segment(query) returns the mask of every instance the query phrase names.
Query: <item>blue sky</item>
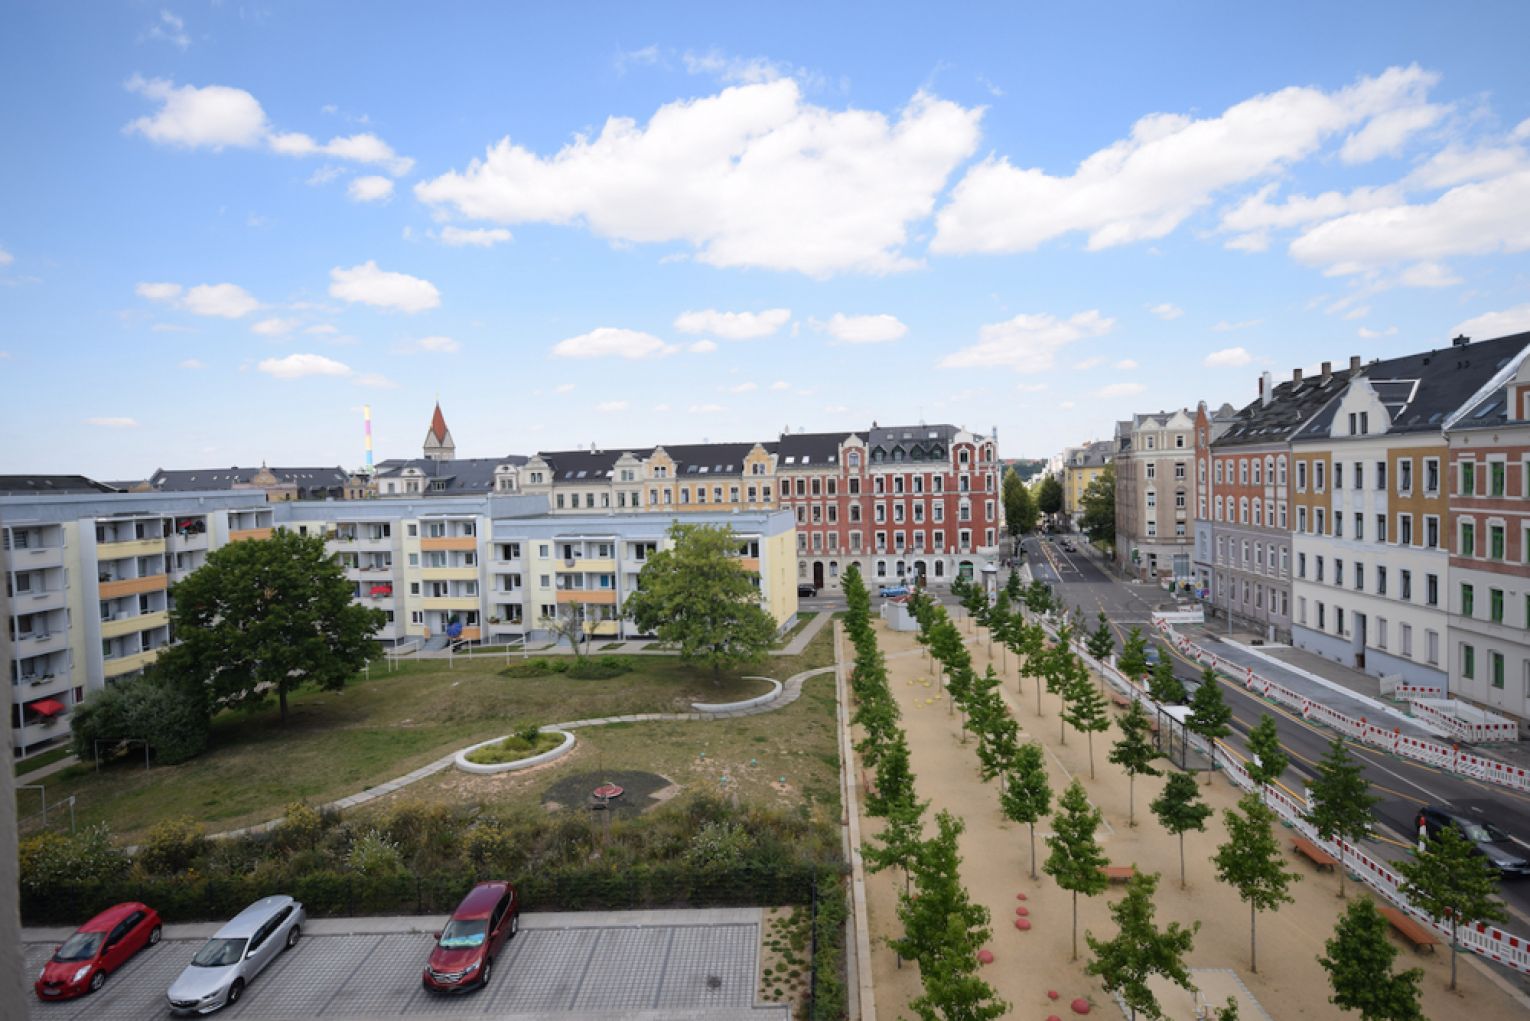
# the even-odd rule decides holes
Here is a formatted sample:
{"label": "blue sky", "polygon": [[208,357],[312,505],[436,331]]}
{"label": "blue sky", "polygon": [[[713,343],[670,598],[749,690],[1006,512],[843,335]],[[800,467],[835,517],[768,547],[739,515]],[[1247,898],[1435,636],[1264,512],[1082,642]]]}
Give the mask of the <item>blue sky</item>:
{"label": "blue sky", "polygon": [[156,467],[361,463],[361,405],[371,404],[378,457],[416,456],[437,394],[463,457],[564,447],[768,438],[784,427],[823,430],[922,420],[998,429],[1006,456],[1037,456],[1095,437],[1135,410],[1253,399],[1258,372],[1403,353],[1444,342],[1460,328],[1479,340],[1530,327],[1530,68],[1522,58],[1530,5],[1310,4],[1043,5],[599,4],[512,10],[509,5],[103,3],[89,8],[22,0],[1,14],[0,329],[0,470],[144,477]]}

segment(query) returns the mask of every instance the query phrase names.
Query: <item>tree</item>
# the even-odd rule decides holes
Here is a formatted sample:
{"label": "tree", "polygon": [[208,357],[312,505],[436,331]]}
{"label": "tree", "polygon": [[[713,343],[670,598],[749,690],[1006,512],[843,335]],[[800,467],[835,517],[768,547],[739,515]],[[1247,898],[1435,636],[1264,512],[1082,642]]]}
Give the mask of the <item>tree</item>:
{"label": "tree", "polygon": [[1007,661],[1003,656],[1003,651],[1006,647],[1005,640],[1015,615],[1011,613],[1010,602],[1007,592],[1000,588],[986,615],[986,624],[988,631],[988,651],[990,659],[995,639],[999,641],[1001,649],[1001,670],[1007,666]]}
{"label": "tree", "polygon": [[1117,994],[1130,1010],[1133,1021],[1140,1010],[1146,1017],[1161,1021],[1165,1016],[1147,981],[1158,974],[1184,989],[1193,988],[1185,957],[1191,951],[1200,923],[1195,921],[1188,929],[1175,922],[1162,931],[1155,925],[1153,899],[1158,883],[1157,874],[1138,874],[1128,880],[1125,897],[1108,908],[1119,930],[1112,940],[1097,940],[1086,931],[1086,941],[1095,958],[1085,968],[1086,973],[1100,978],[1106,991]]}
{"label": "tree", "polygon": [[1018,538],[1036,528],[1038,511],[1028,489],[1019,477],[1018,473],[1011,466],[1005,473],[1002,488],[1002,495],[1007,525],[1011,536]]}
{"label": "tree", "polygon": [[1182,705],[1187,697],[1186,689],[1175,673],[1172,662],[1167,656],[1163,656],[1153,668],[1151,678],[1150,689],[1153,699],[1162,705]]}
{"label": "tree", "polygon": [[1361,764],[1351,755],[1344,741],[1336,736],[1331,743],[1327,754],[1318,762],[1315,776],[1308,788],[1309,800],[1308,819],[1322,838],[1337,843],[1340,854],[1339,869],[1339,897],[1345,897],[1346,846],[1368,833],[1373,807],[1380,799],[1370,793],[1370,787],[1363,775]]}
{"label": "tree", "polygon": [[1017,570],[1011,570],[1006,581],[1005,590],[1010,599],[1011,604],[1017,606],[1024,601],[1022,580]]}
{"label": "tree", "polygon": [[1072,960],[1077,960],[1077,909],[1079,893],[1092,897],[1103,891],[1108,881],[1102,870],[1109,862],[1095,838],[1095,832],[1103,820],[1101,813],[1090,804],[1080,782],[1075,778],[1059,800],[1060,812],[1053,815],[1054,835],[1045,839],[1051,851],[1042,869],[1057,882],[1058,886],[1072,894],[1073,919]]}
{"label": "tree", "polygon": [[1026,608],[1035,614],[1047,614],[1053,609],[1054,605],[1051,591],[1048,584],[1036,578],[1024,590],[1023,598]]}
{"label": "tree", "polygon": [[1231,732],[1229,724],[1232,714],[1222,697],[1220,686],[1214,671],[1208,666],[1203,673],[1201,682],[1190,701],[1190,712],[1185,721],[1186,728],[1206,741],[1208,754],[1212,759],[1213,769],[1208,770],[1208,785],[1215,766],[1214,751],[1215,742],[1225,737]]}
{"label": "tree", "polygon": [[1081,527],[1091,542],[1113,547],[1115,536],[1115,470],[1113,464],[1109,464],[1089,483],[1081,497]]}
{"label": "tree", "polygon": [[1363,897],[1349,905],[1338,923],[1333,937],[1325,942],[1325,954],[1318,961],[1328,974],[1334,993],[1328,1000],[1343,1010],[1359,1012],[1362,1021],[1426,1021],[1419,1003],[1420,987],[1423,971],[1417,968],[1398,974],[1391,971],[1398,952],[1388,937],[1389,924],[1376,909],[1370,898]]}
{"label": "tree", "polygon": [[177,686],[156,663],[141,678],[110,684],[79,705],[71,718],[73,752],[85,762],[109,757],[126,742],[146,741],[156,761],[166,766],[186,761],[205,751],[210,731],[210,714],[205,690],[200,686]]}
{"label": "tree", "polygon": [[886,818],[897,804],[911,800],[914,787],[914,777],[911,771],[908,744],[901,728],[894,728],[893,734],[877,762],[875,790],[867,793],[865,801],[867,814]]}
{"label": "tree", "polygon": [[585,628],[584,607],[579,604],[572,604],[568,615],[555,614],[550,616],[545,615],[540,618],[539,622],[543,628],[549,631],[560,641],[566,641],[574,656],[576,663],[580,662],[585,654],[580,650],[581,643],[588,643],[588,634]]}
{"label": "tree", "polygon": [[1146,640],[1139,627],[1132,627],[1123,641],[1122,650],[1117,660],[1117,669],[1134,682],[1139,682],[1147,671],[1146,648]]}
{"label": "tree", "polygon": [[760,659],[775,640],[776,622],[761,606],[754,576],[740,568],[738,558],[739,541],[730,527],[676,523],[668,531],[673,546],[650,555],[638,578],[638,590],[627,598],[625,612],[641,631],[653,633],[663,642],[676,647],[682,660],[710,667],[718,684],[723,670]]}
{"label": "tree", "polygon": [[353,585],[326,549],[324,538],[278,529],[268,539],[231,542],[209,554],[205,564],[176,585],[169,622],[180,642],[161,653],[159,668],[179,689],[204,688],[211,706],[248,707],[263,705],[273,692],[278,699],[281,722],[286,723],[289,693],[308,683],[325,690],[339,690],[378,653],[371,637],[386,620],[382,611],[353,604]]}
{"label": "tree", "polygon": [[1059,514],[1063,508],[1063,490],[1060,482],[1055,475],[1048,475],[1040,482],[1036,498],[1036,505],[1041,514],[1051,516]]}
{"label": "tree", "polygon": [[1115,649],[1114,634],[1105,613],[1100,611],[1097,618],[1097,628],[1089,634],[1086,644],[1086,648],[1091,657],[1102,663],[1106,662]]}
{"label": "tree", "polygon": [[[1047,649],[1045,629],[1039,624],[1026,624],[1021,627],[1015,651],[1021,659],[1017,667],[1017,693],[1023,693],[1021,679],[1025,676],[1031,676],[1039,681],[1044,675],[1046,653]],[[1037,689],[1037,716],[1042,716],[1042,687],[1038,682]]]}
{"label": "tree", "polygon": [[1095,765],[1092,749],[1092,738],[1094,733],[1107,731],[1110,723],[1107,700],[1092,681],[1086,667],[1078,657],[1069,650],[1068,657],[1072,662],[1071,679],[1062,713],[1063,720],[1078,731],[1085,733],[1088,744],[1091,780],[1095,779]]}
{"label": "tree", "polygon": [[1282,748],[1274,719],[1267,713],[1263,713],[1257,725],[1249,732],[1248,745],[1250,756],[1245,765],[1245,769],[1258,788],[1262,799],[1267,793],[1268,786],[1282,776],[1290,760]]}
{"label": "tree", "polygon": [[1108,757],[1111,762],[1120,766],[1129,775],[1129,826],[1134,828],[1134,782],[1137,775],[1157,776],[1161,773],[1150,764],[1159,756],[1147,736],[1150,728],[1150,723],[1139,702],[1133,699],[1127,711],[1118,721],[1123,736],[1114,744]]}
{"label": "tree", "polygon": [[1181,888],[1185,888],[1184,832],[1191,831],[1204,832],[1206,819],[1214,812],[1210,806],[1201,801],[1196,783],[1189,773],[1171,772],[1159,797],[1150,803],[1150,808],[1166,830],[1178,837],[1181,872]]}
{"label": "tree", "polygon": [[1010,762],[1000,798],[1001,812],[1011,821],[1029,826],[1030,850],[1030,877],[1037,878],[1036,864],[1035,823],[1049,813],[1051,808],[1051,792],[1045,768],[1044,754],[1041,746],[1033,741],[1017,746]]}
{"label": "tree", "polygon": [[1256,934],[1257,913],[1293,901],[1287,891],[1291,883],[1300,879],[1300,875],[1286,871],[1279,846],[1272,832],[1275,815],[1256,796],[1249,794],[1240,799],[1241,816],[1236,810],[1227,810],[1222,814],[1228,835],[1227,842],[1219,846],[1214,859],[1219,879],[1236,889],[1240,898],[1250,906],[1251,938],[1250,970],[1257,973]]}
{"label": "tree", "polygon": [[1423,848],[1410,860],[1396,861],[1394,866],[1403,879],[1403,892],[1410,902],[1438,924],[1449,924],[1451,932],[1451,991],[1456,988],[1460,925],[1464,923],[1505,922],[1508,915],[1495,896],[1499,881],[1497,870],[1488,859],[1477,853],[1475,846],[1452,826],[1447,826],[1425,839]]}

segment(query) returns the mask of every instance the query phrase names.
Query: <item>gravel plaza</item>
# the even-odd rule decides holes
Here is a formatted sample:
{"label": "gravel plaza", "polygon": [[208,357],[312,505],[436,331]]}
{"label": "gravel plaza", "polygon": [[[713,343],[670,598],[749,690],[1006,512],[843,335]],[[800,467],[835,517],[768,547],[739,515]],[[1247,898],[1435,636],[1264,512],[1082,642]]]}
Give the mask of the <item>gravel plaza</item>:
{"label": "gravel plaza", "polygon": [[[368,1018],[465,1016],[521,1021],[579,1018],[674,1019],[678,1021],[787,1021],[785,1006],[756,1004],[762,912],[755,908],[657,911],[530,913],[522,916],[520,933],[506,946],[487,989],[451,998],[427,994],[419,979],[439,919],[406,917],[310,920],[301,942],[259,975],[238,1003],[217,1015],[254,1021],[318,1018],[352,1021]],[[167,926],[162,945],[144,950],[110,978],[100,992],[62,1003],[44,1003],[31,996],[29,1017],[51,1021],[128,1021],[169,1015],[164,992],[218,923]],[[28,976],[33,976],[69,930],[23,930]]]}

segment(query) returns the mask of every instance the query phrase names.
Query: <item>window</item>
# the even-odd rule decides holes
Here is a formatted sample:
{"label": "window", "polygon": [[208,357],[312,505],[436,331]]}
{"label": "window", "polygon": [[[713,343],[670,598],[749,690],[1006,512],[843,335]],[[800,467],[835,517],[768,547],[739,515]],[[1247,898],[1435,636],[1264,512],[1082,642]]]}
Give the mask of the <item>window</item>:
{"label": "window", "polygon": [[1286,486],[1287,482],[1287,462],[1285,456],[1282,455],[1278,460],[1277,464],[1278,474],[1278,480],[1277,485],[1282,488]]}
{"label": "window", "polygon": [[1475,556],[1475,525],[1472,521],[1463,520],[1460,524],[1460,532],[1459,555],[1468,557]]}
{"label": "window", "polygon": [[1214,469],[1214,473],[1215,483],[1220,485],[1223,481],[1223,462],[1219,460],[1215,462]]}
{"label": "window", "polygon": [[1426,604],[1432,606],[1437,606],[1439,598],[1439,576],[1433,573],[1426,575]]}
{"label": "window", "polygon": [[1488,554],[1491,559],[1501,561],[1505,558],[1505,527],[1500,524],[1489,524],[1489,531],[1490,542]]}
{"label": "window", "polygon": [[1398,515],[1398,542],[1403,545],[1413,545],[1412,515],[1404,513]]}
{"label": "window", "polygon": [[1335,490],[1343,489],[1343,463],[1336,461],[1333,466],[1333,486]]}
{"label": "window", "polygon": [[1387,641],[1388,621],[1384,618],[1376,618],[1376,623],[1374,643],[1375,647],[1380,650],[1385,650],[1387,647]]}
{"label": "window", "polygon": [[1315,534],[1323,535],[1327,534],[1327,529],[1326,512],[1325,508],[1320,507],[1315,509]]}
{"label": "window", "polygon": [[1386,486],[1386,469],[1387,465],[1385,461],[1377,461],[1375,464],[1375,488],[1378,490],[1385,490]]}
{"label": "window", "polygon": [[1376,514],[1375,519],[1376,533],[1375,540],[1379,543],[1384,543],[1387,541],[1386,514]]}
{"label": "window", "polygon": [[1412,472],[1413,462],[1411,458],[1399,459],[1398,466],[1398,492],[1404,494],[1411,493],[1413,487],[1412,480]]}
{"label": "window", "polygon": [[1308,530],[1308,508],[1300,505],[1297,509],[1297,531],[1305,534]]}
{"label": "window", "polygon": [[1147,462],[1144,467],[1145,469],[1145,478],[1150,479],[1156,479],[1156,462]]}
{"label": "window", "polygon": [[1344,608],[1340,606],[1335,608],[1335,634],[1342,636],[1346,634],[1345,623]]}
{"label": "window", "polygon": [[1252,478],[1253,484],[1257,486],[1262,484],[1262,473],[1260,461],[1256,460],[1252,464]]}
{"label": "window", "polygon": [[1344,581],[1344,560],[1335,558],[1334,563],[1334,582],[1335,586],[1343,587]]}
{"label": "window", "polygon": [[1400,632],[1401,654],[1407,658],[1412,658],[1412,625],[1403,622],[1400,626]]}
{"label": "window", "polygon": [[1175,462],[1174,476],[1176,480],[1184,480],[1186,477],[1186,466],[1184,462]]}
{"label": "window", "polygon": [[1305,492],[1307,487],[1307,461],[1296,461],[1296,487],[1299,492]]}
{"label": "window", "polygon": [[1315,581],[1320,582],[1324,582],[1325,569],[1325,558],[1318,555],[1315,559]]}
{"label": "window", "polygon": [[1501,653],[1494,651],[1489,651],[1490,682],[1493,688],[1504,689],[1504,657]]}
{"label": "window", "polygon": [[1405,569],[1399,571],[1400,577],[1400,591],[1399,596],[1404,601],[1411,601],[1411,587],[1412,571]]}
{"label": "window", "polygon": [[1342,513],[1336,511],[1333,516],[1334,532],[1334,537],[1343,537],[1343,517]]}
{"label": "window", "polygon": [[1459,492],[1464,495],[1476,495],[1476,465],[1474,461],[1464,460],[1460,462],[1460,483]]}
{"label": "window", "polygon": [[1316,625],[1319,630],[1326,630],[1326,623],[1325,604],[1319,601],[1315,603],[1316,611]]}
{"label": "window", "polygon": [[1307,563],[1307,554],[1298,551],[1296,558],[1297,560],[1297,577],[1300,579],[1305,579],[1307,575],[1306,567]]}
{"label": "window", "polygon": [[1364,529],[1363,524],[1364,518],[1363,514],[1356,512],[1354,515],[1354,533],[1353,537],[1357,540],[1364,540]]}
{"label": "window", "polygon": [[1156,508],[1156,491],[1152,489],[1148,489],[1145,494],[1146,508],[1151,509]]}
{"label": "window", "polygon": [[1353,473],[1352,488],[1359,489],[1363,489],[1363,462],[1355,462],[1353,466]]}
{"label": "window", "polygon": [[1461,603],[1460,601],[1462,615],[1469,618],[1474,616],[1474,586],[1463,582],[1460,587]]}
{"label": "window", "polygon": [[1314,477],[1313,481],[1315,491],[1322,492],[1325,488],[1325,468],[1326,462],[1320,460],[1314,462]]}
{"label": "window", "polygon": [[1387,567],[1383,565],[1378,565],[1376,572],[1376,591],[1378,595],[1387,595]]}
{"label": "window", "polygon": [[1495,623],[1504,623],[1504,591],[1493,587],[1490,591],[1490,620]]}
{"label": "window", "polygon": [[1306,597],[1297,597],[1297,623],[1305,625],[1307,620],[1306,605]]}
{"label": "window", "polygon": [[1425,525],[1425,548],[1438,548],[1440,534],[1439,519],[1438,515],[1426,515],[1424,519]]}
{"label": "window", "polygon": [[1438,665],[1439,661],[1439,634],[1437,631],[1426,629],[1425,633],[1426,643],[1426,662],[1432,665]]}
{"label": "window", "polygon": [[1356,562],[1354,566],[1354,588],[1358,591],[1364,591],[1364,568],[1362,563]]}
{"label": "window", "polygon": [[1463,643],[1461,647],[1461,673],[1463,678],[1472,680],[1475,676],[1475,647],[1469,644]]}

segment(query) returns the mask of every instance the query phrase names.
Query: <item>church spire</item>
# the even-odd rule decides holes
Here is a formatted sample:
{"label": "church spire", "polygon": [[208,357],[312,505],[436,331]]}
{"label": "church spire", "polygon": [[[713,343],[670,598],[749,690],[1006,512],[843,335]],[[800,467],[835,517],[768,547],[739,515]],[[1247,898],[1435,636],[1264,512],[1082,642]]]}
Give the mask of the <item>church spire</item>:
{"label": "church spire", "polygon": [[423,456],[427,459],[443,461],[453,460],[455,455],[455,445],[447,426],[438,400],[435,405],[429,429],[423,445]]}

